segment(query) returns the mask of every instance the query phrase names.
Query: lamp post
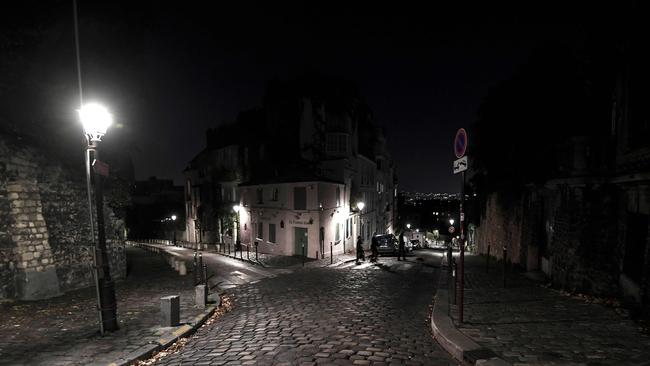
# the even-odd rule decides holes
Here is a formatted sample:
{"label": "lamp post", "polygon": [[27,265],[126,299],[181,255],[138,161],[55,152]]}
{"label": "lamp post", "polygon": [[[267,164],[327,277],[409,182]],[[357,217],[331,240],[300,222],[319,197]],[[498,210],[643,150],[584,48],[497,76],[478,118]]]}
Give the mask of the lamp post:
{"label": "lamp post", "polygon": [[242,208],[242,206],[238,204],[233,206],[233,209],[236,213],[236,233],[235,252],[239,247],[241,251],[240,232],[240,212]]}
{"label": "lamp post", "polygon": [[[80,120],[83,126],[87,142],[86,151],[86,173],[91,235],[95,243],[93,250],[93,257],[95,270],[94,274],[98,300],[100,319],[100,331],[102,335],[106,331],[114,331],[118,329],[116,310],[115,290],[110,272],[109,261],[106,244],[103,209],[103,179],[102,174],[107,175],[107,170],[104,163],[99,162],[98,145],[112,121],[112,116],[102,105],[92,103],[82,106],[78,111]],[[96,238],[95,236],[93,221],[92,192],[93,181],[94,183],[94,191],[97,232]],[[92,163],[94,173],[92,178],[90,168]]]}
{"label": "lamp post", "polygon": [[176,243],[176,237],[175,222],[177,218],[177,216],[175,215],[171,215],[172,225],[173,237],[173,241],[172,242],[174,246]]}
{"label": "lamp post", "polygon": [[408,227],[406,228],[410,230],[411,226],[411,224],[409,223],[407,223],[406,227]]}

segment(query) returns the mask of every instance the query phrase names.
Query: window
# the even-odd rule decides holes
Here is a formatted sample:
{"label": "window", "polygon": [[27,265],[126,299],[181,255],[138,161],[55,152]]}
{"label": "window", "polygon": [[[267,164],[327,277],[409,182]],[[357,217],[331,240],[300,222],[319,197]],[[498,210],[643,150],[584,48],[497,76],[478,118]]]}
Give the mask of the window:
{"label": "window", "polygon": [[340,189],[338,186],[336,189],[336,206],[339,207],[340,205],[340,196],[341,194]]}
{"label": "window", "polygon": [[335,241],[338,242],[341,240],[340,235],[340,224],[337,223],[336,225],[335,236]]}
{"label": "window", "polygon": [[257,223],[257,229],[256,238],[262,240],[263,240],[263,224],[264,223],[261,222]]}
{"label": "window", "polygon": [[294,187],[294,209],[297,210],[306,210],[306,187]]}
{"label": "window", "polygon": [[271,200],[274,201],[278,201],[278,194],[279,196],[278,188],[273,188],[272,193],[272,195]]}
{"label": "window", "polygon": [[276,233],[275,228],[276,230],[275,224],[270,224],[269,222],[268,229],[269,237],[268,241],[272,243],[275,243],[276,241]]}
{"label": "window", "polygon": [[327,153],[334,154],[346,154],[348,151],[348,135],[343,133],[328,133],[326,139],[326,149]]}
{"label": "window", "polygon": [[263,202],[263,188],[257,188],[256,191],[256,199],[258,204],[262,204]]}

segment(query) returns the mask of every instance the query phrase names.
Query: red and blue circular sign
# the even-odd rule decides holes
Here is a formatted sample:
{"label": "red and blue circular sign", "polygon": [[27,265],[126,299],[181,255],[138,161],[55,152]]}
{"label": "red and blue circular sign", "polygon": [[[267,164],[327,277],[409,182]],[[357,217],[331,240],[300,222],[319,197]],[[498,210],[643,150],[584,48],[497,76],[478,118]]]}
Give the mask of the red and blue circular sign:
{"label": "red and blue circular sign", "polygon": [[468,141],[467,133],[466,132],[464,128],[460,128],[457,132],[455,137],[454,144],[454,152],[457,158],[461,158],[465,155],[467,147]]}

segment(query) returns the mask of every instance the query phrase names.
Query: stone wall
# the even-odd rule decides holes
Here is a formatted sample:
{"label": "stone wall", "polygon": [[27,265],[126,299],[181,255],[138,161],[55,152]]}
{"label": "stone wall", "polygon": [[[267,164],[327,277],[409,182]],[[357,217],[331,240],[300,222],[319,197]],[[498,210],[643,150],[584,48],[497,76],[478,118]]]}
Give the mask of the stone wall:
{"label": "stone wall", "polygon": [[[93,285],[91,268],[93,243],[90,235],[88,207],[85,186],[85,174],[83,168],[83,153],[81,149],[78,163],[74,169],[56,161],[56,155],[0,134],[0,298],[12,298],[29,300],[53,297],[67,291]],[[124,278],[126,270],[122,221],[116,218],[111,210],[106,208],[106,231],[113,278]]]}
{"label": "stone wall", "polygon": [[532,187],[522,193],[518,199],[504,201],[496,192],[488,196],[477,232],[477,246],[479,253],[485,254],[489,244],[491,255],[502,260],[503,246],[508,247],[508,260],[526,270],[540,269],[543,259],[550,264],[547,273],[555,285],[573,291],[603,295],[617,295],[621,244],[617,237],[617,208],[619,193],[613,186],[582,184],[552,184],[545,187]]}

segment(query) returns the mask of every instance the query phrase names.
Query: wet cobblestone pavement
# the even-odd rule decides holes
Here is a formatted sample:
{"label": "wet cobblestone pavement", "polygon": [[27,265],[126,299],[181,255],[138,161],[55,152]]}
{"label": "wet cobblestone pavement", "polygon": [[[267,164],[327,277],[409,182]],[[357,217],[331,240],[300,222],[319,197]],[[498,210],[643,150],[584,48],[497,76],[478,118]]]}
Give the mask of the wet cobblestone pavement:
{"label": "wet cobblestone pavement", "polygon": [[438,269],[412,259],[407,262],[398,262],[393,258],[381,258],[382,266],[349,263],[335,267],[300,270],[239,287],[230,291],[234,296],[235,308],[212,326],[201,328],[180,352],[160,360],[156,365],[454,365],[458,364],[433,340],[427,318],[434,291]]}

